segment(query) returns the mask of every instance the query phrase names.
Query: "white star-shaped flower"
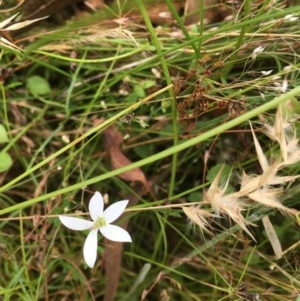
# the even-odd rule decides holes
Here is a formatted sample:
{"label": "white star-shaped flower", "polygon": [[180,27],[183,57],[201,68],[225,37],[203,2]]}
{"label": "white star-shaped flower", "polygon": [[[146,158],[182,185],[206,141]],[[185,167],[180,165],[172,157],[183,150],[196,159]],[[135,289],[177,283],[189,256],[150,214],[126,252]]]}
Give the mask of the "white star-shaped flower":
{"label": "white star-shaped flower", "polygon": [[120,242],[132,242],[130,234],[125,230],[117,226],[110,224],[113,222],[120,217],[120,216],[124,211],[128,203],[128,200],[119,201],[111,205],[104,211],[104,203],[103,198],[100,192],[95,192],[89,203],[89,211],[92,221],[86,220],[79,218],[61,215],[59,217],[60,221],[68,228],[74,230],[85,230],[89,229],[90,231],[85,241],[83,251],[84,258],[88,266],[92,268],[95,263],[97,255],[97,246],[98,242],[97,235],[99,230],[102,235],[106,238],[113,241]]}

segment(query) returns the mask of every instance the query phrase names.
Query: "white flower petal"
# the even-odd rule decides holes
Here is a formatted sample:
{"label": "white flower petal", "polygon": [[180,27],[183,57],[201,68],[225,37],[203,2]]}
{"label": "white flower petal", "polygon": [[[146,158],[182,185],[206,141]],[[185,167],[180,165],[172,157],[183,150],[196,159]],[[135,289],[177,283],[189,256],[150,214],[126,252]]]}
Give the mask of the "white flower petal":
{"label": "white flower petal", "polygon": [[119,217],[124,211],[128,203],[128,200],[122,200],[124,201],[119,201],[111,205],[104,211],[103,216],[108,224],[114,221],[119,218]]}
{"label": "white flower petal", "polygon": [[130,234],[125,230],[120,227],[113,225],[106,225],[108,226],[100,227],[100,229],[99,229],[102,235],[106,238],[113,241],[120,242],[132,242],[132,240]]}
{"label": "white flower petal", "polygon": [[93,226],[93,222],[86,220],[74,217],[59,215],[59,218],[63,225],[70,229],[75,230],[86,230],[92,227]]}
{"label": "white flower petal", "polygon": [[103,213],[104,203],[103,198],[100,192],[97,191],[93,196],[90,201],[89,204],[89,212],[92,220],[94,221],[98,219],[100,216],[101,218]]}
{"label": "white flower petal", "polygon": [[91,230],[87,237],[84,244],[83,253],[86,264],[91,268],[93,268],[95,264],[97,256],[97,247],[98,241],[97,237],[98,229]]}

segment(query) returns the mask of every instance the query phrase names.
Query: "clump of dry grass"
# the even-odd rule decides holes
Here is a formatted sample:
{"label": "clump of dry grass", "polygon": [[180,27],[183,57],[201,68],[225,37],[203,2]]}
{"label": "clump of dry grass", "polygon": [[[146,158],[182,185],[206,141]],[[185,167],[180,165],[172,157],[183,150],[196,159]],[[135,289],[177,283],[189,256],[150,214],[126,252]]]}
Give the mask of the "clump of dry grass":
{"label": "clump of dry grass", "polygon": [[[3,32],[7,32],[14,31],[21,29],[31,24],[44,19],[48,17],[37,18],[32,20],[27,20],[15,23],[15,24],[10,25],[8,24],[17,17],[19,13],[17,13],[12,16],[0,22],[0,47],[4,47],[15,51],[20,52],[23,50],[16,45],[3,36],[2,37]],[[1,6],[1,1],[0,4]]]}
{"label": "clump of dry grass", "polygon": [[[222,167],[208,189],[203,196],[203,203],[196,208],[183,209],[191,221],[195,223],[203,230],[211,234],[208,228],[211,223],[208,219],[211,219],[216,216],[227,216],[237,224],[255,241],[255,238],[248,228],[249,225],[254,225],[250,221],[245,218],[242,212],[256,204],[275,209],[279,209],[281,212],[296,216],[299,212],[295,209],[289,208],[283,205],[280,200],[284,187],[288,182],[292,182],[299,177],[299,175],[281,176],[279,172],[285,167],[296,163],[300,161],[300,148],[293,124],[288,120],[289,114],[283,114],[282,108],[278,106],[274,124],[263,123],[262,132],[267,135],[270,139],[278,143],[280,148],[280,156],[273,158],[268,158],[265,154],[256,136],[255,132],[250,124],[257,157],[262,170],[261,174],[248,174],[243,171],[240,180],[240,189],[232,193],[226,193],[229,181],[229,176],[224,186],[220,182],[222,171]],[[210,205],[215,214],[207,214],[205,210],[198,208],[206,203]]]}

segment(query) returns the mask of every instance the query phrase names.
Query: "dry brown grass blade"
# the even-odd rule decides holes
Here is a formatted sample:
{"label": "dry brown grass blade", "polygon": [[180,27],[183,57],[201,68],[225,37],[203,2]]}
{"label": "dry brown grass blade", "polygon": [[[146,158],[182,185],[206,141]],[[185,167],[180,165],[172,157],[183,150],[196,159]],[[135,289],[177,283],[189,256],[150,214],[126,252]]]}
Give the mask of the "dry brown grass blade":
{"label": "dry brown grass blade", "polygon": [[267,215],[262,218],[262,221],[268,238],[271,244],[275,254],[277,260],[281,258],[283,254],[281,245],[275,230],[270,220],[268,215]]}
{"label": "dry brown grass blade", "polygon": [[[27,26],[33,23],[46,18],[48,16],[40,18],[31,20],[27,20],[13,24],[9,26],[6,26],[20,13],[17,13],[12,16],[8,18],[1,22],[0,23],[0,33],[1,31],[3,36],[5,33],[6,32],[18,30]],[[1,45],[9,49],[20,52],[23,50],[17,46],[13,43],[4,37],[2,36],[0,36],[0,45]]]}
{"label": "dry brown grass blade", "polygon": [[7,39],[3,37],[0,36],[0,45],[4,46],[6,48],[16,51],[20,52],[23,51],[23,50],[11,42]]}
{"label": "dry brown grass blade", "polygon": [[266,171],[268,169],[269,165],[268,160],[263,151],[260,145],[253,129],[251,123],[250,124],[250,125],[253,137],[255,147],[257,156],[261,167],[263,171]]}
{"label": "dry brown grass blade", "polygon": [[275,121],[275,126],[278,137],[278,141],[281,151],[282,158],[285,163],[287,160],[287,142],[285,136],[285,132],[283,116],[282,110],[280,105],[277,110]]}
{"label": "dry brown grass blade", "polygon": [[0,31],[11,31],[18,30],[31,24],[40,20],[42,20],[48,17],[48,16],[43,17],[30,20],[27,20],[16,23],[6,27],[19,13],[17,13],[7,19],[3,20],[5,21],[0,22]]}
{"label": "dry brown grass blade", "polygon": [[4,27],[10,23],[19,13],[17,13],[12,16],[8,18],[1,22],[0,23],[0,30],[5,30]]}
{"label": "dry brown grass blade", "polygon": [[4,30],[9,31],[11,31],[18,30],[30,25],[31,24],[44,19],[47,18],[48,18],[48,16],[44,16],[46,17],[43,17],[31,20],[27,20],[20,22],[17,23],[9,26],[4,29]]}

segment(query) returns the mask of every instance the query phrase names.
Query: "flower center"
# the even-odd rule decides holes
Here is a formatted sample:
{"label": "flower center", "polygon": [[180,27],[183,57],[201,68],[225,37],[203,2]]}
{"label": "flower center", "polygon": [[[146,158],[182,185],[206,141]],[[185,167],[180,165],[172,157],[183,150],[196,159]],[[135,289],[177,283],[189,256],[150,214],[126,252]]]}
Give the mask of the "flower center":
{"label": "flower center", "polygon": [[106,226],[107,222],[106,222],[105,218],[101,217],[97,219],[94,224],[94,228],[99,228],[105,226]]}

